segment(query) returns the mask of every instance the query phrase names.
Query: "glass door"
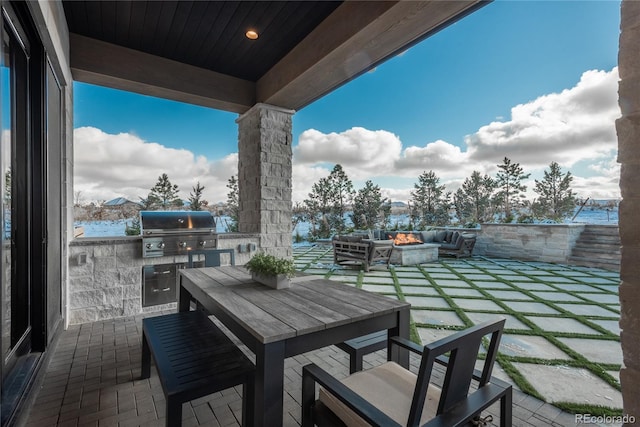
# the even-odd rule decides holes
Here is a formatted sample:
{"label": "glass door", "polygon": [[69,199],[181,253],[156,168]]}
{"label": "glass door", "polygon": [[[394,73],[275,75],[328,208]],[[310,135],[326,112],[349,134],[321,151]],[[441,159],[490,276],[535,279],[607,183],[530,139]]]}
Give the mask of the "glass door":
{"label": "glass door", "polygon": [[[2,244],[0,256],[0,271],[1,291],[0,296],[2,323],[1,327],[2,367],[2,378],[3,384],[21,356],[29,352],[31,348],[30,293],[29,204],[30,184],[27,172],[29,153],[29,66],[28,45],[24,36],[20,33],[18,24],[7,10],[3,8],[1,81],[0,86],[1,113],[0,168],[2,175],[2,184],[0,188],[2,235]],[[3,389],[3,407],[7,391]]]}

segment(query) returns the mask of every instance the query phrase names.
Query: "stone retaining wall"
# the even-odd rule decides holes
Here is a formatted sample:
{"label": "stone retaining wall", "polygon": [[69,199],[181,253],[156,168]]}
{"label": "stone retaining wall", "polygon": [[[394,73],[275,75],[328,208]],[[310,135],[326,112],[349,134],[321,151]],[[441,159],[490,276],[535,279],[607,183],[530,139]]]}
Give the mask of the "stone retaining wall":
{"label": "stone retaining wall", "polygon": [[[481,225],[481,228],[444,227],[433,227],[437,230],[448,230],[477,235],[476,245],[473,250],[473,255],[501,258],[506,258],[557,263],[568,263],[568,259],[577,240],[584,229],[586,224],[506,224],[489,223]],[[406,231],[410,233],[417,233],[420,231]]]}
{"label": "stone retaining wall", "polygon": [[[158,311],[176,307],[175,303],[142,308],[142,267],[146,265],[187,263],[186,255],[152,258],[142,258],[142,242],[139,236],[113,238],[78,238],[70,243],[69,256],[68,306],[67,311],[68,324],[77,324],[134,315],[144,312]],[[259,234],[230,233],[218,235],[217,248],[225,249],[232,248],[236,249],[235,260],[237,266],[246,263],[259,243]]]}
{"label": "stone retaining wall", "polygon": [[557,263],[567,263],[573,247],[584,228],[584,224],[482,224],[480,230],[472,231],[477,234],[477,239],[473,254],[492,257],[528,260]]}

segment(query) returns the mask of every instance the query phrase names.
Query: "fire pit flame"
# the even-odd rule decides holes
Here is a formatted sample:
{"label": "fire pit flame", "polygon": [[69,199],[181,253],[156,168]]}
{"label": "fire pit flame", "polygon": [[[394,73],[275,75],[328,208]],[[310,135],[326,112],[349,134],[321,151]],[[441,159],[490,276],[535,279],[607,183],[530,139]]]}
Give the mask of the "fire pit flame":
{"label": "fire pit flame", "polygon": [[424,243],[414,234],[412,233],[399,233],[395,236],[396,237],[392,239],[395,245],[415,245]]}

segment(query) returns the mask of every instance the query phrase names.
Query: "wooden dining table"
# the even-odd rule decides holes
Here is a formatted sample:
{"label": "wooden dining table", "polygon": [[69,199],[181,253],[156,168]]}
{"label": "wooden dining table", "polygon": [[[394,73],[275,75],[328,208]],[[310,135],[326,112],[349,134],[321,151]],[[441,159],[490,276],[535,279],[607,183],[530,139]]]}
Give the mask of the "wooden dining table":
{"label": "wooden dining table", "polygon": [[[256,426],[283,426],[284,362],[286,358],[341,342],[380,330],[388,330],[389,336],[409,337],[410,304],[321,277],[299,273],[294,277],[290,289],[273,289],[254,281],[245,268],[236,266],[181,269],[178,306],[180,311],[190,310],[192,300],[220,321],[254,353],[256,364],[254,414]],[[390,359],[408,368],[409,360],[408,352],[395,347],[387,351]]]}

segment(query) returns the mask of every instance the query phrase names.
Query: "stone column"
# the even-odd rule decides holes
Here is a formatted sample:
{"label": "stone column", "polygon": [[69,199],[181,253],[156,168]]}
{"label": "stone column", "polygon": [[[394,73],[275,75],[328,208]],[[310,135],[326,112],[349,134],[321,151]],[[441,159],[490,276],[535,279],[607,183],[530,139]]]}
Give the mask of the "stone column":
{"label": "stone column", "polygon": [[279,256],[292,257],[292,224],[291,220],[292,208],[292,117],[295,111],[264,104],[257,104],[237,119],[239,130],[239,151],[238,174],[239,200],[239,231],[245,233],[260,233],[260,247],[263,251]]}
{"label": "stone column", "polygon": [[621,164],[620,190],[623,199],[620,205],[619,224],[622,247],[620,296],[621,308],[621,340],[624,362],[620,375],[625,414],[632,415],[638,420],[640,416],[640,56],[638,52],[640,48],[640,2],[633,0],[623,0],[621,6],[621,30],[618,61],[619,65],[619,100],[622,116],[616,123],[618,138],[618,160]]}

